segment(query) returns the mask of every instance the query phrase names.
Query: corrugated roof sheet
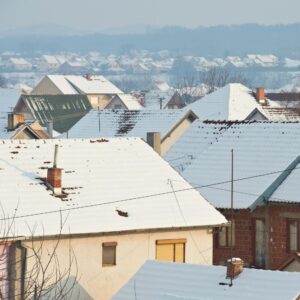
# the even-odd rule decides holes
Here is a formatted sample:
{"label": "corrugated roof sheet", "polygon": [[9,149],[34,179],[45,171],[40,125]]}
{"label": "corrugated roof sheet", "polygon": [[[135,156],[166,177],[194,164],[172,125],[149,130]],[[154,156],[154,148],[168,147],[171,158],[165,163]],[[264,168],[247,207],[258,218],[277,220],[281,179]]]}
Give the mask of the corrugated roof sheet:
{"label": "corrugated roof sheet", "polygon": [[[139,138],[113,138],[108,140],[100,139],[75,140],[71,139],[59,140],[0,140],[0,183],[1,205],[6,217],[14,217],[14,235],[29,235],[29,229],[35,227],[35,235],[43,234],[52,235],[58,232],[62,213],[62,218],[66,223],[63,229],[63,233],[79,234],[122,231],[161,228],[173,228],[195,226],[204,226],[225,223],[225,218],[216,210],[154,151],[144,142]],[[59,145],[58,154],[58,167],[62,168],[62,183],[63,191],[67,194],[65,198],[55,197],[45,185],[43,180],[47,175],[47,168],[52,167],[55,143]],[[23,218],[18,218],[21,216],[54,211],[55,213],[37,215]],[[128,217],[122,217],[117,213],[117,209],[128,213]],[[181,192],[176,192],[177,201],[173,190],[189,189]],[[121,201],[117,203],[106,204],[114,201]],[[83,206],[88,207],[78,209]],[[181,213],[185,216],[185,221]]]}
{"label": "corrugated roof sheet", "polygon": [[[276,174],[234,182],[234,208],[248,208],[258,199],[267,188],[271,186],[280,174],[299,156],[300,142],[300,123],[296,122],[279,123],[273,122],[210,122],[202,123],[196,120],[165,156],[166,160],[176,169],[194,186],[202,186],[225,181],[229,182],[199,189],[202,195],[216,207],[230,208],[230,183],[231,165],[231,149],[234,149],[234,177],[238,179],[278,171]],[[300,203],[300,199],[296,195],[298,187],[295,183],[297,179],[292,179],[300,170],[295,169],[282,184],[282,189],[278,189],[268,200],[272,201]]]}
{"label": "corrugated roof sheet", "polygon": [[230,283],[226,276],[226,267],[220,266],[207,266],[187,264],[156,262],[158,261],[147,261],[125,286],[120,289],[112,299],[115,300],[130,300],[134,299],[145,300],[181,299],[198,300],[242,300],[296,300],[300,293],[300,273],[294,272],[271,271],[251,269],[245,268],[241,274],[233,281],[233,286],[224,285],[220,285],[219,282]]}
{"label": "corrugated roof sheet", "polygon": [[21,98],[29,109],[35,119],[39,121],[41,125],[46,126],[48,121],[53,121],[53,126],[54,130],[60,133],[66,132],[84,116],[92,107],[89,101],[85,95],[22,95]]}

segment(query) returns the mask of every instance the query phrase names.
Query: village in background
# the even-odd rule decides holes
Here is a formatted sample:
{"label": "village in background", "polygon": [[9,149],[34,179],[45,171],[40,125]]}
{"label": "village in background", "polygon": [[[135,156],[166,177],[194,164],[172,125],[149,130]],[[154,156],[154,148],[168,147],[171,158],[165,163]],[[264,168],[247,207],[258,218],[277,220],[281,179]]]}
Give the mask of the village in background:
{"label": "village in background", "polygon": [[[123,45],[122,51],[102,51],[101,47],[85,51],[42,49],[47,46],[47,35],[34,51],[16,51],[15,37],[0,37],[0,59],[0,299],[25,300],[109,300],[192,300],[196,299],[227,300],[300,300],[300,77],[300,56],[297,45],[289,50],[274,48],[274,52],[214,50],[208,55],[210,47],[194,50],[173,50],[171,45],[159,49],[143,50],[132,45]],[[31,37],[20,39],[21,48],[34,47]],[[173,29],[178,34],[184,29]],[[117,34],[113,39],[123,39]]]}

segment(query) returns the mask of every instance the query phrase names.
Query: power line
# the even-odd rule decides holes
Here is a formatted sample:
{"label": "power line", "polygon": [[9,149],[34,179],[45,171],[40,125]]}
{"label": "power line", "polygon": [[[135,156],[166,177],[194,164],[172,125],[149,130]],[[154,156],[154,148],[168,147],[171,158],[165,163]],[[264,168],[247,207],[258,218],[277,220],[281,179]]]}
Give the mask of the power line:
{"label": "power line", "polygon": [[[180,189],[172,191],[168,191],[159,193],[150,194],[142,196],[133,197],[117,200],[101,203],[97,203],[68,208],[63,208],[56,210],[40,212],[30,214],[22,215],[16,215],[12,217],[2,218],[1,217],[0,221],[4,221],[6,220],[23,218],[28,217],[37,216],[56,213],[60,213],[65,211],[69,211],[81,209],[101,206],[114,204],[143,199],[171,194],[175,192],[183,192],[187,191],[194,190],[211,187],[228,183],[231,183],[231,180],[225,180],[227,181],[222,181],[204,185],[195,186],[193,187]],[[300,167],[293,168],[265,173],[234,179],[233,182],[237,182],[257,178],[277,174],[287,171],[292,171],[296,169],[300,169]],[[288,201],[287,198],[283,200]]]}

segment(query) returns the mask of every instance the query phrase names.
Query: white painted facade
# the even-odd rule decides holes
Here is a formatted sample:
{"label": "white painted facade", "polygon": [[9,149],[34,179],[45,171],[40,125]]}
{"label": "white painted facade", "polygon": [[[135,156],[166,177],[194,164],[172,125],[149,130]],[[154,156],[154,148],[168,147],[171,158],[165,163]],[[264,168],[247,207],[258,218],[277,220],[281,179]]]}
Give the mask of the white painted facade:
{"label": "white painted facade", "polygon": [[[80,292],[79,300],[106,300],[111,298],[138,270],[147,260],[156,258],[156,241],[168,239],[186,239],[185,254],[185,263],[212,265],[212,229],[207,228],[186,230],[174,229],[171,231],[166,231],[154,230],[150,232],[146,232],[122,234],[117,234],[91,237],[85,236],[68,239],[61,239],[56,253],[59,259],[61,269],[68,268],[70,244],[74,253],[78,268],[73,263],[71,276],[77,273],[77,287],[74,292],[79,288]],[[102,266],[102,242],[117,242],[116,253],[116,266]],[[50,249],[56,245],[56,240],[46,240],[42,243],[44,248]],[[28,259],[27,271],[32,268],[31,264],[34,260]],[[44,259],[47,263],[47,253],[44,249]],[[36,247],[40,246],[40,242],[36,241]],[[26,255],[30,257],[30,249]],[[31,242],[27,242],[27,245],[32,246]],[[22,244],[26,247],[26,241]]]}

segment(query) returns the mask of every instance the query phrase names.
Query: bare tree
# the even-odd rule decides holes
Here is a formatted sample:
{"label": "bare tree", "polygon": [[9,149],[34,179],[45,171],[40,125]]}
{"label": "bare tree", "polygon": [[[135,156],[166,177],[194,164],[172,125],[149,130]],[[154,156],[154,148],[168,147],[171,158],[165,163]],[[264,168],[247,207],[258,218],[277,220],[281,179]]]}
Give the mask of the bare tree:
{"label": "bare tree", "polygon": [[243,74],[226,68],[220,67],[212,67],[205,71],[200,74],[201,80],[202,82],[208,86],[208,93],[210,93],[214,91],[218,88],[223,87],[228,84],[231,83],[238,83],[247,84],[247,80]]}
{"label": "bare tree", "polygon": [[[27,238],[21,238],[14,234],[15,220],[15,216],[8,218],[2,218],[0,225],[1,234],[0,253],[0,299],[17,299],[24,300],[55,299],[62,300],[79,298],[79,294],[74,292],[74,288],[77,282],[78,277],[77,264],[76,258],[69,238],[66,253],[62,266],[59,251],[60,245],[63,239],[62,232],[65,222],[61,221],[59,230],[54,239],[48,240],[44,233],[36,236],[35,232],[36,228],[28,228],[30,233]],[[67,262],[65,261],[67,256]]]}

